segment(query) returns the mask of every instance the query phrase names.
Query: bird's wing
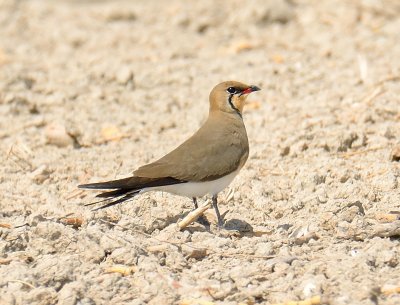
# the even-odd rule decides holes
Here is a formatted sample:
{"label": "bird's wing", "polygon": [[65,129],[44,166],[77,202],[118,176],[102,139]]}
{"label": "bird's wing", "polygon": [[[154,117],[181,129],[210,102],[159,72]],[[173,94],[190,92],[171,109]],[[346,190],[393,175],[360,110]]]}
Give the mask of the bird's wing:
{"label": "bird's wing", "polygon": [[247,159],[248,155],[248,148],[247,135],[243,123],[239,124],[239,128],[230,124],[223,125],[219,122],[209,120],[190,138],[177,148],[160,159],[154,162],[141,167],[134,172],[135,176],[148,178],[171,177],[180,181],[208,181],[217,179],[233,172],[241,168]]}
{"label": "bird's wing", "polygon": [[[154,178],[133,176],[133,177],[124,178],[120,179],[107,181],[103,182],[92,183],[79,185],[78,187],[84,189],[97,189],[101,190],[110,189],[117,189],[121,191],[128,191],[139,190],[145,188],[158,186],[162,186],[180,183],[184,182],[170,177],[160,177]],[[108,194],[111,195],[115,195],[119,193],[113,191]],[[97,197],[106,197],[104,193]]]}

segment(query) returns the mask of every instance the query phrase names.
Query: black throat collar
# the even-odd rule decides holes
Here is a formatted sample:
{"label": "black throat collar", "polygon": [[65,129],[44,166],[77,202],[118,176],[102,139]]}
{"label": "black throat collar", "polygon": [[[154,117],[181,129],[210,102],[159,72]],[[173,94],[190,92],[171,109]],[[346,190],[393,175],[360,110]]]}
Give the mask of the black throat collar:
{"label": "black throat collar", "polygon": [[228,98],[228,102],[231,107],[240,117],[241,118],[242,118],[242,114],[240,112],[234,105],[232,102],[232,99],[234,94],[230,94]]}

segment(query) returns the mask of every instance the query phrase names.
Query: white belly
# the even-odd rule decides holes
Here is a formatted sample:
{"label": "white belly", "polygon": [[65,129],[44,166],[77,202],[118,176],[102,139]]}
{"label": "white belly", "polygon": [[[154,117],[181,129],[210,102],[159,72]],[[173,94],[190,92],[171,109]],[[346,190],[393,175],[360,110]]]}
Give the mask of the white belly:
{"label": "white belly", "polygon": [[233,180],[239,171],[236,171],[221,178],[215,180],[202,182],[189,182],[172,185],[163,186],[159,187],[154,187],[143,189],[140,193],[151,191],[163,191],[174,194],[189,197],[202,197],[206,195],[210,195],[212,196],[216,195],[230,184]]}

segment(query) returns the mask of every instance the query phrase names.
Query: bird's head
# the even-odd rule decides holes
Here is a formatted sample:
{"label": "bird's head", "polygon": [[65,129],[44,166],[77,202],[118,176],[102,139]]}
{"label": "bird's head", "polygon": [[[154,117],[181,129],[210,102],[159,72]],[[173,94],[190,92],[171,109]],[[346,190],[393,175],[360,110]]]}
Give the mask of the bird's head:
{"label": "bird's head", "polygon": [[232,113],[236,113],[241,116],[246,100],[247,96],[252,92],[261,90],[258,86],[248,85],[235,81],[227,81],[219,84],[213,88],[211,92],[209,97],[210,103],[210,112],[216,111],[220,111]]}

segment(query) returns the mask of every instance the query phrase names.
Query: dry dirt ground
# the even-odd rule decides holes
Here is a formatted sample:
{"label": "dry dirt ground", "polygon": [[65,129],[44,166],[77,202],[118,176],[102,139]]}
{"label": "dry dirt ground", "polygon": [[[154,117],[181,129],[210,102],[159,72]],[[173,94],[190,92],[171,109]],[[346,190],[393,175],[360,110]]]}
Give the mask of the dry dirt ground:
{"label": "dry dirt ground", "polygon": [[[400,304],[400,155],[394,150],[400,139],[400,6],[398,1],[367,0],[363,1],[211,1],[3,1],[0,5],[0,216],[0,304],[270,304],[290,301],[309,300],[307,304],[334,304]],[[226,211],[226,230],[215,229],[212,210],[207,214],[212,224],[209,229],[195,223],[180,233],[175,224],[193,208],[190,199],[159,193],[148,193],[130,202],[95,213],[82,204],[91,202],[95,193],[77,190],[77,184],[126,176],[139,166],[163,155],[192,134],[207,118],[209,90],[218,82],[232,79],[260,86],[263,90],[251,96],[244,117],[250,141],[250,158],[232,186],[221,194],[221,209]]]}

